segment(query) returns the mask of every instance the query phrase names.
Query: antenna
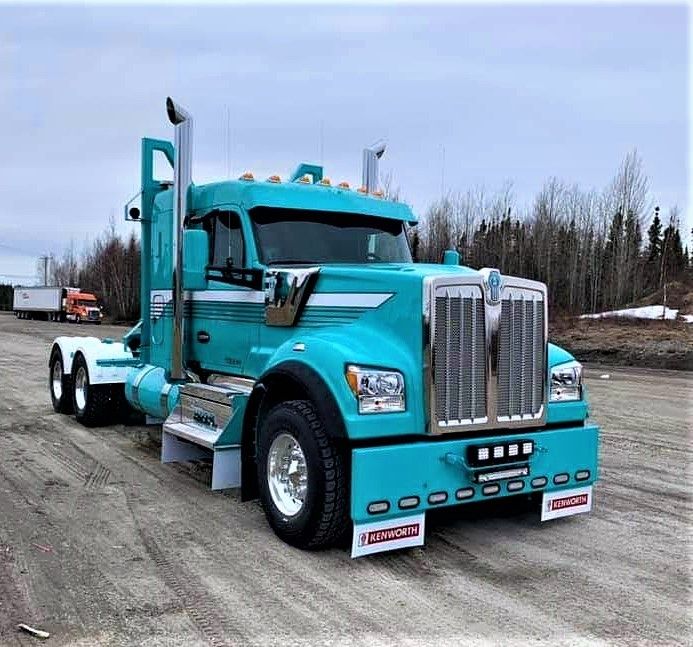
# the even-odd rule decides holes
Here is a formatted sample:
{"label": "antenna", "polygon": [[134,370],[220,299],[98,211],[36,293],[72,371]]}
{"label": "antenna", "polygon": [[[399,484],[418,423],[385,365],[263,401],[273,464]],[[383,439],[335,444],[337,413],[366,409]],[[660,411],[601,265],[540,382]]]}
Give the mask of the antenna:
{"label": "antenna", "polygon": [[320,124],[319,143],[319,151],[320,165],[324,167],[324,121],[321,120]]}
{"label": "antenna", "polygon": [[441,144],[441,152],[442,156],[441,167],[441,198],[443,198],[445,194],[445,146]]}
{"label": "antenna", "polygon": [[231,177],[231,114],[230,106],[226,105],[226,131],[225,135],[226,145],[226,174],[228,179],[232,178]]}

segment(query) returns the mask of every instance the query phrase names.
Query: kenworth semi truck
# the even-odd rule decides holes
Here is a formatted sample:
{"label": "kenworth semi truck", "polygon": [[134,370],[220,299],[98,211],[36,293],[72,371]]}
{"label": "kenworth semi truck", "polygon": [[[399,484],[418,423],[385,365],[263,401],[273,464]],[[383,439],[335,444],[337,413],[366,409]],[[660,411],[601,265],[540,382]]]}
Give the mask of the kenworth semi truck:
{"label": "kenworth semi truck", "polygon": [[[426,511],[513,496],[519,504],[533,494],[544,520],[590,511],[598,464],[598,428],[589,421],[581,367],[568,352],[547,342],[547,287],[488,268],[477,271],[460,265],[457,253],[446,252],[442,264],[414,264],[405,231],[417,219],[407,205],[386,200],[376,188],[379,147],[364,150],[364,186],[354,191],[345,183],[333,186],[319,165],[300,164],[286,182],[275,176],[262,181],[247,172],[238,179],[199,186],[191,182],[192,117],[168,98],[167,115],[175,127],[175,142],[142,139],[141,208],[126,209],[126,218],[141,223],[141,320],[121,341],[59,336],[50,350],[49,383],[53,407],[89,426],[112,423],[128,406],[146,415],[148,422],[162,424],[161,461],[211,461],[211,489],[240,488],[243,501],[259,497],[271,527],[284,542],[306,549],[326,547],[351,534],[352,556],[423,544]],[[158,182],[153,175],[153,155],[162,153],[173,167],[174,184]]]}

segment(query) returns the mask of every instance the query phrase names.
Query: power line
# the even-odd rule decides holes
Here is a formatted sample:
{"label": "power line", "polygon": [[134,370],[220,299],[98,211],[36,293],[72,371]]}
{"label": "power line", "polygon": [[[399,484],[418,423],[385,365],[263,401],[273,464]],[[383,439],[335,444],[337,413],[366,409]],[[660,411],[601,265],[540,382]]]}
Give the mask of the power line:
{"label": "power line", "polygon": [[6,249],[12,252],[20,254],[24,256],[35,256],[35,252],[29,252],[0,242],[0,248]]}

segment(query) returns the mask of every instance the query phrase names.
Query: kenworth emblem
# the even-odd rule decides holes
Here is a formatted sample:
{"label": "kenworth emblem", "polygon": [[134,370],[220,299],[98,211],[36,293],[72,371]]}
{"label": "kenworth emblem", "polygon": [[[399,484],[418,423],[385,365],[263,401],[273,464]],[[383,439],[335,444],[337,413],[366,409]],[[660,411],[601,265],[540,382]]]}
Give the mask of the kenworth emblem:
{"label": "kenworth emblem", "polygon": [[491,270],[489,274],[488,273],[487,284],[488,288],[487,297],[490,304],[498,304],[500,300],[502,281],[500,272],[496,270]]}

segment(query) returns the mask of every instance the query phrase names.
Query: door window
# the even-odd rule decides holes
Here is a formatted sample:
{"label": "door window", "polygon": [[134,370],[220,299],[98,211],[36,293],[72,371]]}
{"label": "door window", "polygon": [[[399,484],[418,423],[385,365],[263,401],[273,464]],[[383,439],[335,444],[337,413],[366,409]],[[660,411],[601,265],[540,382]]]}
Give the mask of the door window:
{"label": "door window", "polygon": [[244,267],[244,244],[239,215],[233,212],[218,212],[205,220],[205,227],[210,237],[210,260],[212,265],[217,267],[224,266],[239,268]]}

